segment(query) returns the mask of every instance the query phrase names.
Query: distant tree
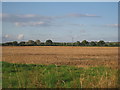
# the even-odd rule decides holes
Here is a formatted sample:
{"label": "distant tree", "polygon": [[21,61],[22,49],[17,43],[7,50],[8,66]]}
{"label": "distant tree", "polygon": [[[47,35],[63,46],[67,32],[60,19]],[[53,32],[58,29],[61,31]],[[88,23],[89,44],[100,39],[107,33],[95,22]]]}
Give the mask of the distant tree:
{"label": "distant tree", "polygon": [[93,41],[91,41],[90,44],[92,46],[96,46],[96,43]]}
{"label": "distant tree", "polygon": [[118,46],[120,47],[120,42],[118,42]]}
{"label": "distant tree", "polygon": [[18,42],[16,41],[11,42],[13,43],[13,46],[17,46],[18,44]]}
{"label": "distant tree", "polygon": [[108,43],[105,43],[104,46],[108,46]]}
{"label": "distant tree", "polygon": [[25,44],[25,46],[29,46],[28,41],[26,41]]}
{"label": "distant tree", "polygon": [[116,42],[115,45],[116,46],[120,46],[120,43]]}
{"label": "distant tree", "polygon": [[62,46],[62,43],[57,42],[53,42],[53,44],[51,45],[56,46]]}
{"label": "distant tree", "polygon": [[74,43],[74,46],[80,46],[81,45],[80,41],[78,41]]}
{"label": "distant tree", "polygon": [[112,42],[108,43],[108,46],[119,46],[119,43],[117,42]]}
{"label": "distant tree", "polygon": [[2,43],[2,46],[6,46],[6,43]]}
{"label": "distant tree", "polygon": [[6,42],[5,45],[8,46],[13,46],[13,42]]}
{"label": "distant tree", "polygon": [[105,46],[105,42],[102,40],[101,40],[96,44],[99,46]]}
{"label": "distant tree", "polygon": [[35,44],[36,43],[32,40],[30,40],[26,43],[30,46],[34,46]]}
{"label": "distant tree", "polygon": [[118,42],[114,42],[114,46],[120,46],[120,43]]}
{"label": "distant tree", "polygon": [[62,46],[66,46],[68,45],[64,42],[63,41]]}
{"label": "distant tree", "polygon": [[90,46],[88,45],[95,46],[116,46],[120,47],[120,42],[105,42],[102,40],[101,40],[97,42],[93,41],[89,42],[85,40],[83,40],[80,44],[80,41],[74,42],[73,43],[69,42],[52,42],[52,40],[46,40],[46,42],[45,43],[40,41],[41,40],[32,41],[34,40],[29,40],[26,42],[22,41],[18,43],[17,41],[2,43],[0,44],[3,46],[18,46],[16,45],[21,46],[82,46],[80,45],[86,46]]}
{"label": "distant tree", "polygon": [[73,43],[66,43],[68,47],[69,46],[73,46]]}
{"label": "distant tree", "polygon": [[58,43],[54,42],[53,43],[52,45],[54,46],[58,46]]}
{"label": "distant tree", "polygon": [[111,42],[107,44],[109,45],[107,46],[113,46],[115,45]]}
{"label": "distant tree", "polygon": [[41,43],[40,40],[36,40],[35,42],[37,46],[38,44],[38,47]]}
{"label": "distant tree", "polygon": [[80,43],[84,46],[86,46],[90,43],[88,41],[84,40]]}
{"label": "distant tree", "polygon": [[51,46],[53,44],[52,40],[46,40],[46,45]]}
{"label": "distant tree", "polygon": [[40,46],[41,44],[41,46],[45,46],[45,43],[41,42]]}
{"label": "distant tree", "polygon": [[25,46],[25,42],[23,41],[22,40],[19,44],[19,46]]}

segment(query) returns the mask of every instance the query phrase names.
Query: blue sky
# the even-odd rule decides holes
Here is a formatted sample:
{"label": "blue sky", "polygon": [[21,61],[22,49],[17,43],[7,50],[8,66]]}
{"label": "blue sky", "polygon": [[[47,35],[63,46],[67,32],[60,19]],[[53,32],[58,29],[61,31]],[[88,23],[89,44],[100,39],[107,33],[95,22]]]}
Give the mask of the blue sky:
{"label": "blue sky", "polygon": [[101,40],[108,41],[118,41],[118,3],[116,2],[55,2],[27,2],[17,2],[19,3],[11,2],[6,2],[2,3],[2,15],[3,21],[2,19],[3,24],[2,31],[3,29],[2,36],[3,42],[12,41],[14,40],[19,41],[36,40],[38,39],[44,42],[49,39],[50,39],[55,42],[71,42],[73,37],[73,41],[81,41],[86,39],[86,40],[90,41],[94,40],[95,41]]}

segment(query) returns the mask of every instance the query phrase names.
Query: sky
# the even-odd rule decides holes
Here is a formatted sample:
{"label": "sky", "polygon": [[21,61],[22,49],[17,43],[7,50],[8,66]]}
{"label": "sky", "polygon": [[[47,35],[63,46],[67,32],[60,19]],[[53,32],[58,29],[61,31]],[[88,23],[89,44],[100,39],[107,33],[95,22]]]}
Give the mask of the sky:
{"label": "sky", "polygon": [[16,41],[39,40],[43,42],[44,42],[49,39],[50,39],[54,42],[73,42],[85,40],[92,41],[97,41],[101,40],[108,41],[118,41],[118,3],[116,2],[3,2],[2,5],[2,14],[0,14],[1,17],[2,15],[2,42],[15,41]]}

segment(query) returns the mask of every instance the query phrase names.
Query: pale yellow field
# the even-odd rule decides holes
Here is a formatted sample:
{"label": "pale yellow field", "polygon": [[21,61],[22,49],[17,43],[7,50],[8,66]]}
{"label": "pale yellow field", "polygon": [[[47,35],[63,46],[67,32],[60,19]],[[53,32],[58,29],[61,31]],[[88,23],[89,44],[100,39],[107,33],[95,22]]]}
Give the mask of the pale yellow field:
{"label": "pale yellow field", "polygon": [[15,63],[19,63],[36,64],[49,64],[66,65],[74,65],[80,67],[96,66],[100,66],[103,65],[113,67],[117,67],[118,55],[118,47],[74,47],[56,46],[22,46],[14,47],[16,46],[9,47],[11,46],[5,46],[7,47],[2,47],[3,52],[2,53],[2,60],[5,61]]}

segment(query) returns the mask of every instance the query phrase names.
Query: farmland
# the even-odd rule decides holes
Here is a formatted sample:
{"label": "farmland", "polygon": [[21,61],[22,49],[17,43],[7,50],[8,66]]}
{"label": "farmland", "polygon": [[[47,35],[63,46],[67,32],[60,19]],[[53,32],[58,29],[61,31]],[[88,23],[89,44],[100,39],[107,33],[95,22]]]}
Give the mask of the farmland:
{"label": "farmland", "polygon": [[116,47],[74,47],[56,46],[20,46],[22,47],[18,46],[20,47],[3,47],[3,53],[2,60],[5,61],[13,63],[33,64],[43,64],[48,65],[48,64],[65,65],[72,65],[80,67],[94,66],[103,65],[108,66],[115,67],[117,66],[118,54],[118,48]]}
{"label": "farmland", "polygon": [[118,62],[117,64],[118,58],[118,47],[84,47],[54,46],[4,46],[3,48],[2,46],[3,52],[2,58],[3,64],[3,78],[2,76],[3,82],[3,88],[18,88],[16,87],[23,88],[116,88],[117,86],[117,68]]}

